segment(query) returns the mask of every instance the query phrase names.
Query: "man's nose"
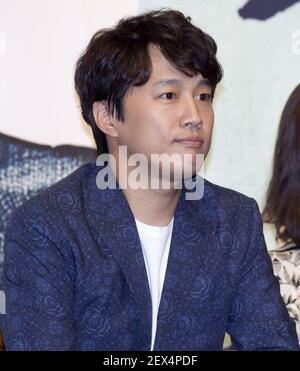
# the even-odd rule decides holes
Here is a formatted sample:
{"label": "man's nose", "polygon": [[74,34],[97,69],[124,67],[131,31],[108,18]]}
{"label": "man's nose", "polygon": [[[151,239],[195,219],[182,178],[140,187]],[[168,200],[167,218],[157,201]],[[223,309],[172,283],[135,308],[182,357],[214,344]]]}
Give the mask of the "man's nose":
{"label": "man's nose", "polygon": [[197,130],[201,128],[203,124],[203,122],[200,109],[197,103],[194,98],[186,98],[184,102],[182,104],[182,116],[180,122],[181,126],[188,129],[193,130]]}

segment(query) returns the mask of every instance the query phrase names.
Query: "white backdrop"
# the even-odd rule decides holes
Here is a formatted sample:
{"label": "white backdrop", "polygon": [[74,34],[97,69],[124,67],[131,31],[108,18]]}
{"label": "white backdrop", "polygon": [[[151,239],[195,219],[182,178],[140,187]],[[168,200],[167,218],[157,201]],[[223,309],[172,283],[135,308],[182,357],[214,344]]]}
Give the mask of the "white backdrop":
{"label": "white backdrop", "polygon": [[135,14],[137,10],[137,0],[128,0],[124,1],[110,0],[0,0],[0,131],[9,134],[25,139],[46,144],[59,144],[68,143],[95,146],[88,127],[81,119],[78,100],[74,91],[74,67],[76,61],[91,37],[99,28],[112,26],[120,17]]}
{"label": "white backdrop", "polygon": [[[74,64],[93,33],[100,28],[113,25],[120,17],[166,6],[181,10],[198,25],[214,37],[219,47],[219,58],[224,68],[225,76],[218,90],[215,102],[216,119],[213,144],[205,170],[208,179],[221,185],[232,188],[255,198],[262,209],[266,189],[270,174],[273,151],[280,113],[290,92],[300,81],[300,4],[295,5],[264,22],[253,20],[243,20],[238,14],[237,10],[245,4],[247,0],[123,0],[0,0],[0,131],[32,141],[51,145],[65,143],[95,146],[87,126],[82,121],[73,85]],[[268,248],[273,247],[274,241],[267,232]]]}

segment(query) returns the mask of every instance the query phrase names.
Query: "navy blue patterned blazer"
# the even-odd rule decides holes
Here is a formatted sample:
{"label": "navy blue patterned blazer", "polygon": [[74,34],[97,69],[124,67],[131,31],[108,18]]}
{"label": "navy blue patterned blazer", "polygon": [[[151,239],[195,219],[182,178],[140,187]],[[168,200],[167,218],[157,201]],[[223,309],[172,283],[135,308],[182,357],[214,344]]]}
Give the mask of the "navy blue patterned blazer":
{"label": "navy blue patterned blazer", "polygon": [[[7,228],[5,242],[4,279],[6,295],[6,316],[4,324],[4,339],[8,350],[149,350],[151,341],[151,299],[141,246],[133,215],[121,189],[99,191],[96,185],[96,175],[100,168],[89,163],[27,202],[15,212]],[[279,293],[279,286],[274,276],[263,238],[261,220],[257,206],[253,200],[233,191],[205,182],[204,198],[198,201],[186,201],[182,190],[176,210],[169,258],[158,316],[158,323],[154,350],[221,350],[225,331],[231,335],[234,347],[241,350],[267,349],[297,350],[298,346],[294,323],[289,317]]]}

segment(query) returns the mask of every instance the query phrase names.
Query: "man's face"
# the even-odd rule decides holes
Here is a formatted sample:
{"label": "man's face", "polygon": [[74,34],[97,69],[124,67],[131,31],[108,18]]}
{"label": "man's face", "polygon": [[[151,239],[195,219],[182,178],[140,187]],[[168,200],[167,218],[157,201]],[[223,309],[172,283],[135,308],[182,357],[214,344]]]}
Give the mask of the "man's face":
{"label": "man's face", "polygon": [[125,121],[116,123],[118,145],[127,145],[128,156],[137,153],[143,154],[150,160],[151,154],[179,154],[182,158],[186,154],[190,154],[194,161],[197,153],[206,156],[210,148],[214,117],[211,100],[212,96],[212,90],[207,80],[200,74],[193,77],[189,77],[179,71],[170,64],[156,47],[150,46],[150,52],[152,67],[152,73],[147,83],[139,87],[135,87],[128,91],[124,98],[124,111]]}

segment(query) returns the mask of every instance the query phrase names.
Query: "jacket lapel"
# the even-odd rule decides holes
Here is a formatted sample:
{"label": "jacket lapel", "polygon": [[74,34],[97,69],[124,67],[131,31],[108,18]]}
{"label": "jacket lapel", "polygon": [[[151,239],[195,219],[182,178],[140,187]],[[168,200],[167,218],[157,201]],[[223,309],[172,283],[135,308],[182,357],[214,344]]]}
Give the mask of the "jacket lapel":
{"label": "jacket lapel", "polygon": [[[98,190],[96,183],[96,175],[94,172],[87,181],[88,185],[86,189],[86,202],[88,209],[88,219],[97,238],[99,245],[113,255],[122,271],[140,311],[142,326],[142,333],[138,335],[140,336],[141,349],[149,350],[151,342],[152,310],[152,304],[146,269],[139,237],[133,214],[121,189],[112,189]],[[99,172],[99,168],[95,171]]]}
{"label": "jacket lapel", "polygon": [[[175,346],[176,338],[176,325],[180,317],[187,307],[192,297],[204,294],[203,290],[211,290],[209,281],[205,282],[207,274],[206,269],[211,266],[211,262],[207,262],[209,255],[207,251],[212,242],[216,227],[216,210],[210,205],[209,196],[206,191],[201,201],[190,201],[185,199],[186,189],[183,189],[179,198],[174,217],[174,223],[166,274],[159,308],[156,338],[154,349],[165,349],[167,345]],[[142,323],[142,333],[140,337],[141,350],[149,350],[151,342],[152,316],[152,302],[142,250],[133,214],[121,189],[112,189],[98,190],[96,183],[96,176],[99,169],[95,167],[95,171],[88,176],[85,192],[88,220],[97,238],[99,245],[113,255],[121,269],[140,310]]]}
{"label": "jacket lapel", "polygon": [[173,230],[166,274],[159,308],[156,339],[154,349],[176,349],[176,343],[178,340],[178,325],[188,308],[191,308],[191,300],[198,297],[208,295],[213,288],[211,282],[208,277],[210,272],[208,270],[212,263],[207,261],[210,257],[209,250],[213,244],[213,240],[216,229],[216,211],[211,208],[209,204],[209,195],[205,193],[203,199],[196,201],[190,201],[185,199],[186,190],[183,189],[180,196],[175,213]]}

